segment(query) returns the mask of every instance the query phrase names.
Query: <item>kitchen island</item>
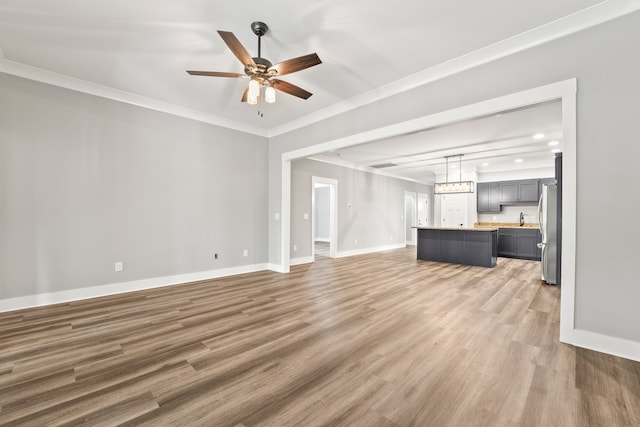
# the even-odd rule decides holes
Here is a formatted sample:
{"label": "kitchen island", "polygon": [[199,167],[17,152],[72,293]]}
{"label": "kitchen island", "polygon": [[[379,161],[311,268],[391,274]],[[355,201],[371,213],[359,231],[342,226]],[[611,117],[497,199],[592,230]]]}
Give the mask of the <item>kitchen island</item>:
{"label": "kitchen island", "polygon": [[497,263],[497,228],[450,228],[428,227],[415,227],[417,231],[417,259],[429,261],[434,261],[477,266],[490,267],[495,267]]}

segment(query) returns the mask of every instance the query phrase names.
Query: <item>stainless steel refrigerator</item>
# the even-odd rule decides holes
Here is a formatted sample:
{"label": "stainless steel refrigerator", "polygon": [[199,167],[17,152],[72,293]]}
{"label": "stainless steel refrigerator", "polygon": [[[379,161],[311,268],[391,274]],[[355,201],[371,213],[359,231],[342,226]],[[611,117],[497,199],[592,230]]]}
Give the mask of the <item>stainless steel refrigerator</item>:
{"label": "stainless steel refrigerator", "polygon": [[539,224],[542,240],[537,246],[541,248],[542,280],[549,284],[557,285],[558,266],[558,257],[559,253],[558,246],[558,188],[557,184],[545,184],[542,189],[542,194],[540,198],[538,209],[539,217]]}

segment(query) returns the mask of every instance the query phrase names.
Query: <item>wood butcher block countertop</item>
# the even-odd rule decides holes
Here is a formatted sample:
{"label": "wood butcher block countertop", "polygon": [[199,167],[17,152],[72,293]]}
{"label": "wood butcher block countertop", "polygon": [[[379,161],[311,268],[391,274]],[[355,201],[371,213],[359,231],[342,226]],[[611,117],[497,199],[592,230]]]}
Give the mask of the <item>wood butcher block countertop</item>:
{"label": "wood butcher block countertop", "polygon": [[497,231],[499,227],[476,227],[472,228],[460,227],[432,227],[416,226],[415,228],[419,230],[438,230],[461,231],[479,231],[477,232]]}
{"label": "wood butcher block countertop", "polygon": [[474,224],[474,228],[480,229],[484,229],[486,228],[490,229],[499,228],[514,228],[518,229],[523,228],[532,228],[536,229],[540,226],[536,223],[526,223],[522,226],[519,225],[519,223],[497,222],[480,222]]}

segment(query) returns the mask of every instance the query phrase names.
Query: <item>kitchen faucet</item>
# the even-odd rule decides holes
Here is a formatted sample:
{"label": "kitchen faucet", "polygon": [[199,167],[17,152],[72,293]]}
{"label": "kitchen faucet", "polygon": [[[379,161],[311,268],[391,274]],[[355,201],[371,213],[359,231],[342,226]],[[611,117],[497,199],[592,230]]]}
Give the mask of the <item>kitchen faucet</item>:
{"label": "kitchen faucet", "polygon": [[519,221],[519,225],[522,226],[524,225],[524,214],[522,211],[520,214]]}

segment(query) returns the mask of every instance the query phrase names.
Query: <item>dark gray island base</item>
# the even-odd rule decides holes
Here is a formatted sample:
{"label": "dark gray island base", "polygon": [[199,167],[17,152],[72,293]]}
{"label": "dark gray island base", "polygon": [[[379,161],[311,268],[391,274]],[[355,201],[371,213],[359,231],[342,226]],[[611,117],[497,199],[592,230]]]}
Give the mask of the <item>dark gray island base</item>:
{"label": "dark gray island base", "polygon": [[429,261],[434,261],[477,266],[490,267],[495,267],[497,263],[497,229],[438,228],[424,227],[416,227],[418,231],[417,248],[417,259]]}

